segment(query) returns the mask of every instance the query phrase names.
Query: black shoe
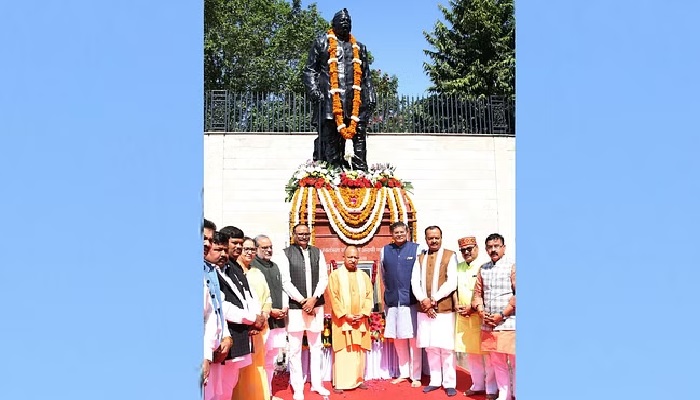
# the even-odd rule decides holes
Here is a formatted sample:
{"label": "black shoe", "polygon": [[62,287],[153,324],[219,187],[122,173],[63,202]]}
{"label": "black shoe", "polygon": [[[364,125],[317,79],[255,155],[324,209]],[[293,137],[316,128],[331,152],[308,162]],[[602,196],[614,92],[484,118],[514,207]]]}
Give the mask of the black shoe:
{"label": "black shoe", "polygon": [[440,388],[440,386],[426,386],[423,390],[424,393],[428,393],[432,391],[436,390]]}

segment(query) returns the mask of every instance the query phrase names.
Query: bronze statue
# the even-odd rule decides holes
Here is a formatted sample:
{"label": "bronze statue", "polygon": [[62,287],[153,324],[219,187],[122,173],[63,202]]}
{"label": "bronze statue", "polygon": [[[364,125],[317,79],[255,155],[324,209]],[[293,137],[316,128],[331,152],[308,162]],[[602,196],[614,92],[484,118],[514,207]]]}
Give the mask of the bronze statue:
{"label": "bronze statue", "polygon": [[366,155],[366,134],[367,124],[376,104],[376,94],[372,84],[367,49],[351,35],[351,17],[345,8],[334,15],[331,29],[315,39],[309,53],[303,76],[304,84],[315,105],[314,121],[317,125],[319,136],[314,142],[313,159],[327,162],[334,166],[368,171]]}

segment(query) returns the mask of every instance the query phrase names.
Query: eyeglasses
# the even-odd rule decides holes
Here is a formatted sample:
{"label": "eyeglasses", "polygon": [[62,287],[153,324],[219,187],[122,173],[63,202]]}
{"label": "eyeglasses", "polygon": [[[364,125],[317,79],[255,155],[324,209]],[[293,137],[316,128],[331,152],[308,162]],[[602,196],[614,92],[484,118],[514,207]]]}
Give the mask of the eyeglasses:
{"label": "eyeglasses", "polygon": [[310,233],[296,233],[296,235],[301,237],[310,236]]}
{"label": "eyeglasses", "polygon": [[259,248],[263,250],[272,250],[272,246],[260,246]]}
{"label": "eyeglasses", "polygon": [[472,252],[473,250],[476,246],[470,246],[472,247],[460,248],[459,251],[463,253],[468,252]]}
{"label": "eyeglasses", "polygon": [[256,250],[256,248],[244,247],[243,250],[243,252],[255,252]]}

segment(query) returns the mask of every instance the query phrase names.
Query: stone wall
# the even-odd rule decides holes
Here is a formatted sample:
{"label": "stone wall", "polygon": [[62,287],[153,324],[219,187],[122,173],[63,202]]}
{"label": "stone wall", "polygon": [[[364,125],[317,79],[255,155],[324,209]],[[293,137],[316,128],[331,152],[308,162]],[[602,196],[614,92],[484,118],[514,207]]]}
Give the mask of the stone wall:
{"label": "stone wall", "polygon": [[[424,243],[424,227],[436,224],[443,229],[443,247],[456,250],[456,240],[462,236],[475,235],[483,249],[483,241],[488,234],[498,232],[505,236],[508,256],[515,257],[515,137],[475,135],[371,134],[368,139],[368,163],[389,162],[396,166],[396,173],[401,179],[412,181],[414,188],[412,198],[417,212],[418,242]],[[289,239],[287,233],[290,204],[285,202],[284,186],[300,164],[311,157],[315,135],[306,133],[204,133],[204,216],[220,226],[233,225],[243,229],[248,237],[263,233],[271,237],[279,255]],[[478,259],[487,262],[488,258],[482,249]]]}

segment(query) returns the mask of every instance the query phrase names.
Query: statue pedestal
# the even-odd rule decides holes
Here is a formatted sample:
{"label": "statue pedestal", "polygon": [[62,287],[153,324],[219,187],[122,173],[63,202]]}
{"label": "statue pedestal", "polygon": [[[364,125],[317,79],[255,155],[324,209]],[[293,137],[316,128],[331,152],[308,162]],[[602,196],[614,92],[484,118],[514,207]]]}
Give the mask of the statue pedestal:
{"label": "statue pedestal", "polygon": [[[416,214],[411,201],[405,190],[392,188],[346,188],[339,190],[310,187],[300,187],[293,197],[290,215],[290,240],[293,227],[298,223],[309,225],[312,236],[310,243],[323,251],[330,274],[333,263],[343,263],[343,252],[347,245],[356,245],[361,253],[358,267],[368,273],[374,285],[374,302],[376,310],[382,292],[381,281],[378,276],[381,249],[392,241],[390,226],[393,222],[401,221],[411,228],[410,237],[415,240]],[[361,234],[353,233],[353,229],[358,230],[367,225]]]}
{"label": "statue pedestal", "polygon": [[[321,249],[324,253],[327,262],[336,261],[341,262],[343,258],[343,252],[346,246],[352,244],[356,245],[360,251],[360,261],[378,261],[381,248],[392,241],[391,234],[389,227],[393,222],[401,221],[411,228],[411,237],[415,240],[415,230],[416,218],[415,211],[408,195],[404,190],[400,190],[385,188],[366,188],[350,189],[346,204],[331,190],[312,188],[298,188],[299,193],[295,198],[301,205],[292,202],[292,210],[290,214],[290,240],[291,230],[297,221],[309,225],[309,218],[313,218],[310,224],[312,235],[311,244]],[[362,243],[356,244],[349,240],[343,240],[344,232],[338,232],[338,229],[358,228],[366,224],[377,227],[351,238]],[[362,218],[363,214],[367,214],[381,200],[380,191],[385,195],[384,207],[371,222],[372,214]],[[359,210],[363,199],[367,194],[367,190],[375,201],[369,202]],[[320,194],[326,199],[325,204],[321,201]],[[392,204],[400,202],[395,209]],[[309,213],[309,204],[313,211]],[[333,218],[335,223],[330,223]],[[332,214],[336,215],[335,219]]]}

